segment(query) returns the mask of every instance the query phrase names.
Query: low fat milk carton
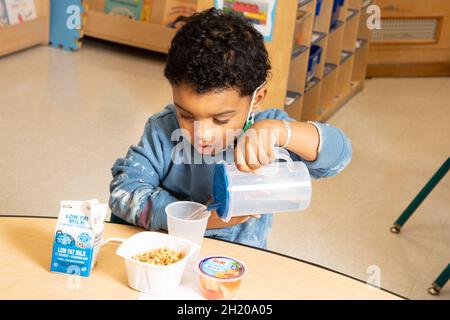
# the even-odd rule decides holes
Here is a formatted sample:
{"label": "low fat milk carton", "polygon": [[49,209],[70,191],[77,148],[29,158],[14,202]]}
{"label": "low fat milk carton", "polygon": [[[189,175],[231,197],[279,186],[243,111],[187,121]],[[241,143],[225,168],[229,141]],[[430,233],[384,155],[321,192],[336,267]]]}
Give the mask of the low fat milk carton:
{"label": "low fat milk carton", "polygon": [[107,205],[99,203],[97,199],[85,201],[62,201],[60,205],[60,211],[55,231],[52,254],[51,271],[55,272],[78,275],[88,277],[95,264],[103,239],[104,222],[107,212]]}

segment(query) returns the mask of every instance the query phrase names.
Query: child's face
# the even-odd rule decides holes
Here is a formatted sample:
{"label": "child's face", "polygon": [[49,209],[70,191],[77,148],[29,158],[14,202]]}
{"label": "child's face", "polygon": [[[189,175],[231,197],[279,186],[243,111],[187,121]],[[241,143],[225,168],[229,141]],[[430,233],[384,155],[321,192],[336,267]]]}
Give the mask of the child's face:
{"label": "child's face", "polygon": [[[180,127],[189,133],[188,140],[196,149],[200,154],[212,155],[229,146],[240,133],[246,122],[249,111],[251,100],[250,96],[241,97],[238,90],[232,89],[228,89],[221,91],[204,93],[200,95],[191,87],[183,85],[172,86],[174,102]],[[266,93],[266,89],[264,88],[257,92],[253,103],[252,112],[256,112],[261,105]]]}

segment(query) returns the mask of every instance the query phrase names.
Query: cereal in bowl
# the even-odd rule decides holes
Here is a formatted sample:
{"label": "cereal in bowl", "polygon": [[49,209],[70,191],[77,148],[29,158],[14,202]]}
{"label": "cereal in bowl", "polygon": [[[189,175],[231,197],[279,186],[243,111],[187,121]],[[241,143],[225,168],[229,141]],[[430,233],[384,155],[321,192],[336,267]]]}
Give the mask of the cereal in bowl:
{"label": "cereal in bowl", "polygon": [[159,249],[154,249],[140,254],[134,255],[132,258],[141,262],[148,263],[155,265],[169,265],[177,262],[183,258],[184,254],[168,248],[157,248]]}

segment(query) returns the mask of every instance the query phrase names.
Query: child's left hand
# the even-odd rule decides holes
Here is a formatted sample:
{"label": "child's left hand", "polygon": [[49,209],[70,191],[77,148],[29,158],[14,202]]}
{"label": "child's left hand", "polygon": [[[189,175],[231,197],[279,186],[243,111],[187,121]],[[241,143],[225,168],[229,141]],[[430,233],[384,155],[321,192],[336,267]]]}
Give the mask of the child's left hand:
{"label": "child's left hand", "polygon": [[279,145],[280,136],[279,127],[280,125],[278,120],[267,119],[255,123],[239,138],[235,147],[234,158],[237,169],[244,172],[251,172],[258,173],[258,169],[265,165],[272,163],[275,159],[274,147]]}
{"label": "child's left hand", "polygon": [[[229,222],[225,222],[219,218],[218,214],[215,210],[211,210],[211,215],[208,221],[207,225],[207,229],[216,229],[229,227],[233,226],[237,224],[241,224],[247,222],[250,218],[254,218],[258,219],[262,217],[261,216],[260,214],[249,215],[245,216],[240,216],[231,218]],[[210,196],[206,204],[207,205],[213,202],[212,196],[211,198]]]}

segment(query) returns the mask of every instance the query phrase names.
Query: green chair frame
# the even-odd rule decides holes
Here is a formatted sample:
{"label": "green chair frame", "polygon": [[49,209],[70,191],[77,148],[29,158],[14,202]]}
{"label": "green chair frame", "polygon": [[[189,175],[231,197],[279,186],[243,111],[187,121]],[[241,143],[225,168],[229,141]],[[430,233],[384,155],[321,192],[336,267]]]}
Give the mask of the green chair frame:
{"label": "green chair frame", "polygon": [[[398,234],[401,230],[404,225],[413,214],[419,206],[436,186],[439,182],[446,174],[449,170],[450,166],[450,156],[436,172],[427,183],[416,196],[408,206],[398,218],[390,229],[392,233]],[[442,289],[448,281],[450,277],[450,262],[435,280],[432,284],[432,286],[428,288],[428,292],[433,295],[439,295]]]}

